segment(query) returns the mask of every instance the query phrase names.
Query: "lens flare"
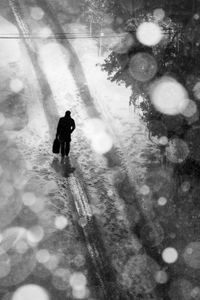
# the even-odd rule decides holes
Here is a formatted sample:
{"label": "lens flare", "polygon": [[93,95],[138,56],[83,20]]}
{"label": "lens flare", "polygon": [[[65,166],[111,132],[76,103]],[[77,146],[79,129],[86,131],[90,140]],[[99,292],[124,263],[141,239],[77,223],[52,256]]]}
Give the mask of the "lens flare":
{"label": "lens flare", "polygon": [[52,32],[50,28],[48,27],[44,27],[40,29],[39,30],[38,35],[42,38],[47,38],[51,36],[52,34]]}
{"label": "lens flare", "polygon": [[62,216],[57,216],[55,219],[55,225],[57,229],[62,230],[68,225],[68,221],[66,217]]}
{"label": "lens flare", "polygon": [[195,102],[191,100],[189,100],[188,104],[184,111],[183,110],[182,115],[188,118],[190,118],[197,113],[197,106]]}
{"label": "lens flare", "polygon": [[92,140],[92,144],[91,144],[94,151],[99,154],[104,154],[108,152],[112,149],[113,145],[113,141],[111,137],[108,133],[104,132],[97,134],[96,135]]}
{"label": "lens flare", "polygon": [[184,251],[183,256],[185,263],[190,267],[194,269],[200,269],[200,259],[199,261],[200,253],[200,242],[192,242],[188,244]]}
{"label": "lens flare", "polygon": [[35,194],[30,192],[27,192],[23,194],[22,197],[23,204],[26,206],[31,206],[35,204],[36,202],[36,198]]}
{"label": "lens flare", "polygon": [[141,43],[147,46],[154,46],[158,44],[162,39],[163,35],[162,31],[159,25],[155,23],[151,22],[144,22],[138,26],[136,33],[137,38],[139,41]]}
{"label": "lens flare", "polygon": [[32,7],[30,12],[31,16],[34,20],[38,21],[42,19],[44,15],[44,11],[39,7]]}
{"label": "lens flare", "polygon": [[10,88],[12,92],[19,93],[23,88],[24,87],[22,82],[21,80],[16,78],[17,79],[12,79],[10,83]]}
{"label": "lens flare", "polygon": [[165,262],[169,264],[176,262],[176,261],[178,258],[178,253],[176,249],[172,247],[169,247],[165,249],[164,250],[162,253],[162,257]]}
{"label": "lens flare", "polygon": [[193,90],[194,95],[198,101],[199,99],[200,101],[200,82],[198,82],[194,85]]}
{"label": "lens flare", "polygon": [[154,276],[157,283],[161,284],[165,284],[168,280],[168,276],[166,272],[162,270],[161,270],[157,272],[156,272],[155,276]]}
{"label": "lens flare", "polygon": [[38,243],[43,239],[44,235],[44,231],[42,227],[38,225],[31,227],[27,232],[27,240],[31,247],[32,246],[33,246]]}
{"label": "lens flare", "polygon": [[166,205],[167,201],[168,200],[164,197],[160,197],[158,200],[158,205],[162,206]]}
{"label": "lens flare", "polygon": [[15,291],[13,295],[12,300],[48,300],[50,299],[46,290],[43,288],[37,285],[33,284],[28,284],[23,286],[22,286]]}
{"label": "lens flare", "polygon": [[184,140],[178,138],[174,138],[169,141],[169,145],[166,148],[166,155],[167,159],[173,163],[182,163],[188,156],[190,152],[189,148],[187,144]]}
{"label": "lens flare", "polygon": [[69,282],[72,288],[76,290],[81,289],[85,287],[87,283],[87,280],[84,274],[80,272],[76,272],[72,274],[70,278]]}
{"label": "lens flare", "polygon": [[153,15],[156,21],[160,21],[164,19],[165,16],[165,12],[162,8],[158,8],[153,11]]}
{"label": "lens flare", "polygon": [[143,82],[144,82],[148,81],[154,77],[157,72],[157,63],[154,57],[151,55],[147,53],[143,52],[139,53],[138,53],[131,58],[130,62],[129,71],[132,77],[137,80]]}
{"label": "lens flare", "polygon": [[48,262],[50,258],[50,254],[48,250],[44,249],[39,249],[41,250],[38,250],[36,254],[36,258],[38,262],[44,264]]}
{"label": "lens flare", "polygon": [[185,88],[179,83],[174,79],[170,77],[163,77],[153,84],[150,90],[150,97],[152,102],[156,109],[162,113],[169,115],[176,115],[181,113],[185,110],[188,105],[189,101],[187,92]]}
{"label": "lens flare", "polygon": [[91,118],[93,119],[89,119],[86,121],[85,122],[83,126],[83,131],[85,135],[88,139],[93,139],[96,135],[97,134],[105,131],[106,129],[105,123],[101,120],[96,118]]}

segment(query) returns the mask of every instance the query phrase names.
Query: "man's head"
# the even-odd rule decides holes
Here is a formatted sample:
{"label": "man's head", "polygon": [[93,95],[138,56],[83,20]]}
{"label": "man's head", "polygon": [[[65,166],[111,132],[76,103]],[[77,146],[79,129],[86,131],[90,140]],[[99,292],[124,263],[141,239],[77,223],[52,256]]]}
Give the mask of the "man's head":
{"label": "man's head", "polygon": [[65,113],[65,117],[70,117],[71,113],[70,111],[66,111]]}

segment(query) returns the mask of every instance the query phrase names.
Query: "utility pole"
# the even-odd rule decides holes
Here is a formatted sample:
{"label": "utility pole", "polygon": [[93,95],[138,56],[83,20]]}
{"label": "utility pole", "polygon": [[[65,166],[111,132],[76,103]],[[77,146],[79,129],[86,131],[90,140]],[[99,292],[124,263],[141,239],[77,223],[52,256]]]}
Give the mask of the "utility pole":
{"label": "utility pole", "polygon": [[98,56],[101,56],[102,54],[102,38],[104,35],[104,33],[102,31],[102,23],[100,26],[100,30],[99,45],[99,51]]}

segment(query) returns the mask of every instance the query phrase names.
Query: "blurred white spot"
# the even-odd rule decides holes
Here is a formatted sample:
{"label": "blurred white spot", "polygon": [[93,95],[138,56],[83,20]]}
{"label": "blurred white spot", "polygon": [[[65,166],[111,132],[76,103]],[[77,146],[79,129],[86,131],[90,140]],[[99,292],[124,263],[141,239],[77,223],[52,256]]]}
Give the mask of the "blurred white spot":
{"label": "blurred white spot", "polygon": [[22,197],[23,204],[26,206],[31,206],[35,204],[36,200],[36,196],[33,194],[35,193],[27,192],[23,194]]}
{"label": "blurred white spot", "polygon": [[71,274],[69,270],[61,268],[58,268],[53,272],[52,283],[56,289],[64,291],[65,290],[69,289],[69,284],[68,286],[70,275]]}
{"label": "blurred white spot", "polygon": [[23,254],[27,251],[29,247],[26,241],[25,240],[21,240],[17,242],[15,246],[17,252]]}
{"label": "blurred white spot", "polygon": [[141,43],[148,46],[154,46],[160,42],[163,36],[160,26],[155,23],[151,22],[144,22],[138,26],[136,33],[137,38],[139,41]]}
{"label": "blurred white spot", "polygon": [[112,190],[108,190],[107,195],[110,197],[112,197],[114,194]]}
{"label": "blurred white spot", "polygon": [[62,277],[62,280],[66,282],[69,282],[70,276],[71,275],[70,270],[62,268],[59,268],[55,270],[54,275],[60,277]]}
{"label": "blurred white spot", "polygon": [[187,248],[186,251],[187,254],[191,255],[193,253],[193,249],[191,248]]}
{"label": "blurred white spot", "polygon": [[157,272],[156,271],[155,278],[156,282],[160,284],[165,284],[168,280],[168,276],[166,272],[162,270]]}
{"label": "blurred white spot", "polygon": [[104,132],[105,133],[101,132],[103,133],[95,134],[97,135],[93,137],[91,145],[94,151],[100,154],[104,154],[108,152],[112,149],[113,145],[113,141],[111,136],[108,133]]}
{"label": "blurred white spot", "polygon": [[44,264],[48,262],[50,258],[50,254],[48,250],[44,249],[40,249],[42,250],[38,250],[36,254],[36,258],[39,263],[43,263]]}
{"label": "blurred white spot", "polygon": [[137,80],[143,82],[148,81],[154,77],[157,71],[157,63],[154,57],[151,55],[147,53],[143,52],[139,53],[138,53],[133,56],[130,61],[129,71],[132,77]]}
{"label": "blurred white spot", "polygon": [[52,31],[51,30],[49,27],[44,27],[40,29],[39,28],[39,32],[38,35],[43,38],[47,38],[51,36],[52,35]]}
{"label": "blurred white spot", "polygon": [[183,257],[185,261],[186,264],[192,268],[196,269],[200,269],[200,259],[199,261],[200,253],[200,242],[192,242],[188,244],[183,253]]}
{"label": "blurred white spot", "polygon": [[74,258],[74,264],[78,267],[80,267],[84,265],[85,263],[85,259],[83,255],[80,254],[78,255]]}
{"label": "blurred white spot", "polygon": [[169,115],[174,115],[182,113],[186,108],[189,102],[188,96],[187,92],[183,86],[171,77],[164,77],[155,82],[150,91],[150,94],[151,100],[156,109],[162,113]]}
{"label": "blurred white spot", "polygon": [[163,146],[168,144],[168,138],[165,136],[161,136],[163,137],[160,137],[158,142],[159,142],[160,145],[164,145]]}
{"label": "blurred white spot", "polygon": [[44,15],[44,11],[39,7],[32,7],[30,13],[32,18],[38,21],[42,19]]}
{"label": "blurred white spot", "polygon": [[176,249],[171,247],[169,247],[165,249],[164,250],[162,253],[162,257],[165,262],[169,264],[174,263],[178,258],[178,253]]}
{"label": "blurred white spot", "polygon": [[71,275],[70,280],[69,282],[72,288],[76,290],[77,290],[81,289],[85,287],[87,283],[87,280],[84,274],[80,272],[76,272]]}
{"label": "blurred white spot", "polygon": [[196,286],[198,287],[194,287],[191,292],[191,297],[197,300],[200,298],[200,287]]}
{"label": "blurred white spot", "polygon": [[44,190],[45,188],[45,194],[52,193],[58,191],[58,187],[57,183],[53,180],[49,181],[45,184]]}
{"label": "blurred white spot", "polygon": [[200,99],[200,82],[198,82],[194,85],[193,90],[194,95],[199,101]]}
{"label": "blurred white spot", "polygon": [[190,188],[190,183],[188,182],[183,182],[181,186],[182,191],[184,192],[188,192]]}
{"label": "blurred white spot", "polygon": [[49,259],[45,264],[45,266],[48,270],[53,271],[56,269],[59,263],[59,259],[60,260],[58,256],[52,254]]}
{"label": "blurred white spot", "polygon": [[62,230],[68,225],[68,221],[66,217],[62,216],[57,216],[55,219],[55,225],[57,229]]}
{"label": "blurred white spot", "polygon": [[106,129],[105,123],[101,120],[96,118],[85,121],[83,128],[83,131],[85,135],[88,139],[93,139],[96,135],[97,134],[104,132]]}
{"label": "blurred white spot", "polygon": [[150,189],[149,186],[145,185],[143,185],[140,189],[140,193],[143,195],[148,195],[150,193]]}
{"label": "blurred white spot", "polygon": [[165,15],[165,12],[162,8],[158,8],[153,11],[153,15],[155,19],[155,20],[160,21],[164,19]]}
{"label": "blurred white spot", "polygon": [[168,146],[166,148],[166,155],[168,160],[174,163],[180,163],[182,162],[188,157],[189,153],[189,149],[187,144],[185,141],[178,138],[173,138],[175,139],[171,139]]}
{"label": "blurred white spot", "polygon": [[10,272],[11,268],[10,259],[8,255],[4,252],[2,251],[4,250],[1,250],[0,255],[0,279],[6,277]]}
{"label": "blurred white spot", "polygon": [[196,14],[192,17],[196,20],[198,20],[200,18],[199,14]]}
{"label": "blurred white spot", "polygon": [[5,122],[6,119],[3,113],[1,111],[0,114],[0,126],[2,126]]}
{"label": "blurred white spot", "polygon": [[158,200],[158,205],[162,206],[166,205],[167,201],[168,200],[164,197],[160,197]]}
{"label": "blurred white spot", "polygon": [[182,111],[182,115],[189,118],[193,116],[195,113],[196,115],[197,110],[197,106],[195,102],[191,100],[189,100],[189,102],[187,106],[183,112]]}
{"label": "blurred white spot", "polygon": [[31,227],[27,232],[27,239],[30,246],[34,246],[42,240],[44,236],[44,231],[42,227],[38,225]]}
{"label": "blurred white spot", "polygon": [[36,198],[36,200],[34,204],[30,206],[29,206],[32,211],[38,214],[39,213],[42,211],[43,211],[45,204],[45,198]]}
{"label": "blurred white spot", "polygon": [[78,223],[81,227],[85,227],[87,224],[87,219],[84,217],[80,217],[78,221]]}
{"label": "blurred white spot", "polygon": [[27,232],[25,228],[21,227],[10,227],[12,228],[8,228],[3,231],[2,236],[1,247],[4,251],[8,251],[11,248],[15,247],[17,243],[21,240],[25,239],[26,237],[26,232]]}
{"label": "blurred white spot", "polygon": [[24,86],[23,87],[23,82],[19,79],[12,79],[10,83],[10,88],[12,92],[18,93],[22,90]]}
{"label": "blurred white spot", "polygon": [[69,56],[67,50],[59,44],[55,42],[51,42],[44,44],[39,50],[39,55],[41,63],[46,73],[47,77],[50,81],[54,79],[55,82],[55,74],[57,74],[59,78],[66,78],[66,72],[67,64],[65,63],[69,63]]}
{"label": "blurred white spot", "polygon": [[22,286],[15,291],[13,295],[12,300],[48,300],[50,299],[46,290],[43,288],[37,285],[33,284],[28,284],[23,286]]}
{"label": "blurred white spot", "polygon": [[77,289],[75,288],[72,289],[72,294],[74,298],[79,299],[85,299],[89,296],[89,292],[87,288],[85,286]]}

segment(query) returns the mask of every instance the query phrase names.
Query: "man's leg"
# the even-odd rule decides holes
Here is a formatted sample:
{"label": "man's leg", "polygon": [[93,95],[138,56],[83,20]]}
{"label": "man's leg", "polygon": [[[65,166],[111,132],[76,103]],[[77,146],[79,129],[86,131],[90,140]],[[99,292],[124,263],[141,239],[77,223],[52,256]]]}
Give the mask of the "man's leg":
{"label": "man's leg", "polygon": [[61,156],[64,157],[65,153],[65,143],[63,140],[61,143]]}
{"label": "man's leg", "polygon": [[65,154],[67,156],[68,156],[70,149],[70,141],[66,141]]}

